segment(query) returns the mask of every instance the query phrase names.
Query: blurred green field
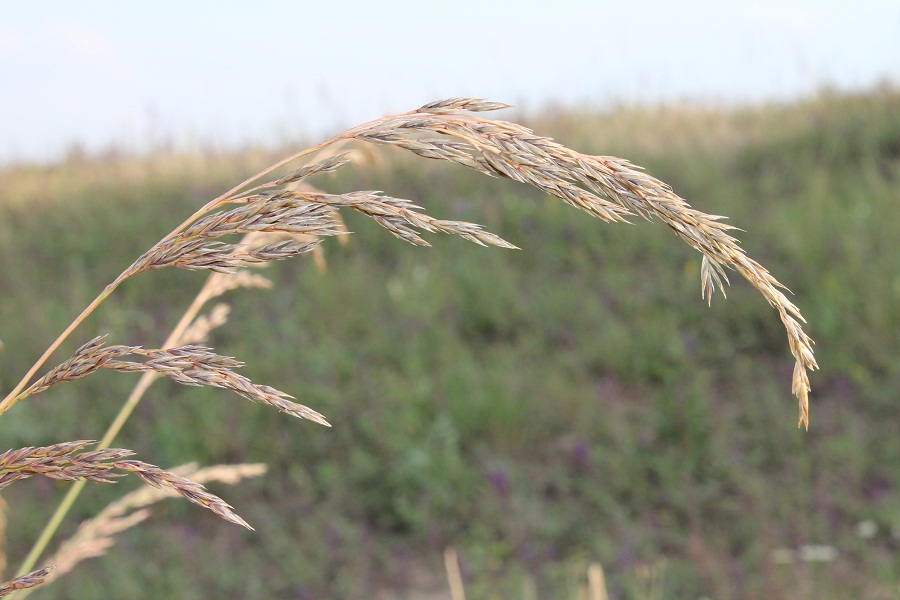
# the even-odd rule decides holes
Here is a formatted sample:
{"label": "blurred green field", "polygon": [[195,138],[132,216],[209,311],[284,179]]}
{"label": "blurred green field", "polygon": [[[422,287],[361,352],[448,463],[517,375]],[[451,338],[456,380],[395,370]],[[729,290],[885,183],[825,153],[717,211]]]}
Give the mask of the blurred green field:
{"label": "blurred green field", "polygon": [[[900,598],[900,91],[885,88],[854,96],[826,93],[801,103],[729,110],[693,106],[520,115],[533,129],[581,151],[626,157],[661,179],[701,211],[728,216],[749,254],[790,287],[815,339],[821,370],[813,374],[810,432],[797,430],[787,339],[774,310],[740,277],[709,309],[700,297],[700,258],[659,223],[604,224],[523,186],[386,150],[364,166],[312,181],[328,191],[378,189],[419,202],[434,216],[480,222],[523,250],[488,249],[434,235],[432,248],[409,247],[365,219],[349,215],[350,244],[326,240],[327,274],[301,258],[267,269],[273,290],[233,292],[231,321],[214,333],[210,346],[248,362],[242,374],[289,392],[330,419],[332,430],[292,419],[227,393],[156,383],[117,442],[153,464],[267,462],[269,474],[234,488],[211,485],[258,530],[243,532],[180,500],[161,504],[150,522],[124,534],[109,556],[90,562],[33,598],[449,598],[442,557],[445,546],[457,548],[469,598],[575,598],[587,563],[602,563],[612,599]],[[65,325],[120,271],[197,207],[278,157],[269,151],[225,155],[83,158],[51,166],[20,166],[0,171],[0,388],[6,393]],[[0,449],[100,436],[136,379],[119,373],[99,373],[24,402],[1,418]],[[201,286],[204,275],[168,269],[130,280],[66,345],[58,360],[95,334],[109,333],[111,343],[158,346]],[[9,565],[17,565],[63,493],[66,484],[32,479],[6,489]],[[64,531],[136,484],[127,480],[114,487],[88,486]],[[825,563],[812,560],[816,546],[827,546]]]}

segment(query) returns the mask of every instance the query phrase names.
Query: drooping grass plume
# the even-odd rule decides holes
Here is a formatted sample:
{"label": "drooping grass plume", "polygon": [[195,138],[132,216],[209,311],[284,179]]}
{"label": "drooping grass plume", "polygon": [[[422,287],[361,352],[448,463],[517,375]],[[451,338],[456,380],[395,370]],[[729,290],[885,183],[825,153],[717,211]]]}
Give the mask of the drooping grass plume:
{"label": "drooping grass plume", "polygon": [[[365,191],[335,195],[308,193],[283,188],[316,173],[336,170],[353,160],[346,155],[333,155],[300,167],[282,176],[246,190],[248,186],[288,163],[350,139],[396,146],[427,158],[450,161],[490,176],[508,178],[533,186],[605,221],[624,221],[628,216],[659,217],[686,243],[703,254],[701,292],[707,300],[726,282],[725,269],[735,269],[754,286],[777,312],[788,334],[789,346],[795,360],[792,389],[799,401],[799,424],[808,426],[809,371],[817,368],[810,337],[802,330],[800,310],[780,290],[784,287],[764,267],[747,256],[720,217],[695,210],[668,186],[621,158],[581,154],[515,123],[490,120],[468,113],[496,110],[508,105],[471,98],[454,98],[431,103],[402,115],[381,118],[346,131],[314,147],[285,158],[203,206],[124,271],[68,328],[0,405],[0,414],[21,398],[21,390],[56,346],[125,279],[144,271],[171,266],[229,272],[246,263],[279,259],[312,250],[312,243],[275,243],[256,250],[208,241],[229,235],[252,232],[283,232],[325,237],[343,233],[334,217],[334,208],[347,207],[362,212],[402,239],[420,245],[425,242],[413,229],[457,234],[475,243],[514,247],[507,242],[473,224],[439,220],[417,211],[415,204]],[[228,210],[219,209],[235,202],[238,206]]]}
{"label": "drooping grass plume", "polygon": [[114,462],[135,454],[129,450],[110,448],[94,451],[81,451],[95,442],[88,440],[80,440],[41,447],[28,447],[10,450],[0,454],[0,490],[19,480],[30,478],[38,475],[60,480],[74,481],[82,479],[97,483],[111,483],[123,475],[115,471]]}
{"label": "drooping grass plume", "polygon": [[[0,456],[0,488],[16,480],[36,475],[83,481],[107,482],[129,472],[151,485],[177,493],[232,522],[250,527],[223,502],[197,483],[147,463],[124,459],[131,451],[106,448],[151,382],[162,375],[183,385],[222,387],[286,413],[328,425],[323,415],[291,400],[288,394],[254,382],[232,371],[243,363],[196,344],[227,317],[221,310],[202,321],[195,320],[206,302],[232,287],[265,284],[245,268],[315,251],[322,238],[346,235],[339,211],[349,209],[365,215],[402,240],[415,245],[427,245],[426,233],[446,233],[483,246],[517,247],[476,224],[433,217],[411,201],[372,191],[330,193],[306,187],[306,177],[341,169],[354,161],[353,153],[335,154],[333,150],[349,141],[394,146],[425,158],[455,163],[489,176],[504,178],[530,185],[604,221],[621,222],[635,216],[660,219],[684,242],[701,253],[701,294],[709,302],[716,288],[728,282],[726,270],[735,270],[751,283],[780,315],[795,362],[792,389],[799,402],[799,425],[809,427],[809,371],[817,368],[810,337],[802,330],[800,310],[783,293],[784,286],[745,253],[721,217],[695,210],[669,187],[620,157],[584,155],[515,123],[486,119],[474,113],[506,108],[504,104],[465,97],[433,102],[410,112],[371,121],[279,161],[202,206],[123,271],[72,321],[0,403],[0,416],[19,401],[64,382],[78,380],[100,369],[142,373],[142,378],[95,451],[83,451],[88,442],[69,442],[52,446],[14,450]],[[125,281],[144,272],[170,267],[214,273],[168,339],[157,350],[125,345],[105,345],[102,335],[82,345],[72,356],[32,383],[39,370],[75,329]],[[258,183],[289,164],[323,151],[325,155]],[[21,571],[29,570],[42,546],[38,544]]]}
{"label": "drooping grass plume", "polygon": [[[760,264],[748,257],[735,238],[726,232],[735,228],[720,222],[724,217],[706,214],[693,208],[666,184],[648,175],[626,160],[614,157],[581,154],[515,123],[492,121],[456,111],[492,110],[504,106],[475,99],[457,98],[426,105],[416,111],[380,120],[352,131],[352,137],[376,143],[394,145],[424,157],[454,162],[488,175],[507,178],[531,185],[603,220],[620,221],[636,214],[646,219],[659,218],[685,243],[702,253],[701,288],[703,297],[709,302],[716,286],[722,289],[726,268],[736,270],[757,289],[777,312],[787,332],[790,350],[795,359],[792,390],[799,400],[799,425],[808,427],[810,385],[807,372],[817,368],[811,341],[799,322],[805,322],[799,310],[780,290],[785,288]],[[421,134],[439,134],[446,138],[420,138]]]}
{"label": "drooping grass plume", "polygon": [[225,520],[250,530],[254,530],[250,525],[234,512],[233,507],[225,502],[220,498],[208,492],[202,485],[184,477],[179,476],[144,462],[132,460],[114,462],[116,468],[126,472],[132,473],[148,484],[162,490],[170,490],[194,503],[209,509],[218,516]]}
{"label": "drooping grass plume", "polygon": [[29,447],[11,450],[0,454],[0,490],[19,480],[40,476],[67,481],[83,480],[98,483],[110,483],[130,472],[145,482],[158,488],[172,491],[194,503],[207,508],[225,520],[242,526],[248,529],[253,529],[234,512],[232,507],[220,498],[206,491],[202,485],[148,463],[127,459],[133,452],[126,449],[111,448],[89,451],[82,451],[95,442],[88,440],[80,440],[41,447]]}
{"label": "drooping grass plume", "polygon": [[[77,350],[73,356],[33,384],[29,390],[32,395],[41,392],[57,383],[81,378],[100,368],[124,372],[155,372],[183,385],[216,387],[229,389],[254,402],[272,406],[290,415],[308,419],[320,424],[330,426],[323,416],[309,408],[289,400],[291,396],[268,386],[258,385],[231,370],[244,364],[232,358],[219,355],[204,347],[189,345],[166,349],[145,349],[129,346],[103,346],[103,335],[92,340]],[[116,360],[127,355],[136,355],[148,358],[145,362]]]}

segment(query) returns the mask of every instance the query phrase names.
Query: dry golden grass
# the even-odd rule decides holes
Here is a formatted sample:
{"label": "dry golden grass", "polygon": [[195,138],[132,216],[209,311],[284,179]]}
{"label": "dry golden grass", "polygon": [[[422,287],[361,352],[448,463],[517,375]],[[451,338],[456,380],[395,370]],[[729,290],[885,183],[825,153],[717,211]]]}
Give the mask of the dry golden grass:
{"label": "dry golden grass", "polygon": [[[48,559],[48,563],[54,565],[54,569],[45,579],[46,584],[69,572],[82,561],[103,555],[113,546],[117,535],[145,520],[151,515],[148,507],[165,499],[178,496],[178,491],[170,487],[157,487],[148,483],[107,506],[94,517],[82,523],[72,537],[65,541],[55,553]],[[239,465],[222,465],[200,468],[195,465],[187,465],[172,469],[171,473],[177,477],[187,478],[199,484],[215,481],[233,485],[247,478],[260,476],[266,472],[266,466],[262,464],[243,464]]]}
{"label": "dry golden grass", "polygon": [[8,451],[0,455],[0,491],[16,481],[36,476],[42,476],[65,481],[83,480],[95,483],[111,483],[128,473],[135,475],[144,482],[159,489],[173,492],[196,504],[207,508],[223,519],[249,529],[253,529],[234,512],[232,507],[216,496],[207,492],[202,485],[173,473],[144,462],[127,459],[133,452],[125,449],[107,448],[90,451],[83,451],[92,441],[81,440],[42,447],[28,447]]}
{"label": "dry golden grass", "polygon": [[[785,288],[760,264],[748,257],[721,218],[694,209],[668,186],[622,158],[582,154],[515,123],[486,119],[475,114],[507,107],[503,104],[468,98],[453,98],[360,125],[275,163],[206,204],[136,260],[108,285],[55,341],[0,404],[0,415],[26,398],[59,383],[84,377],[101,368],[142,373],[142,379],[95,451],[82,452],[87,442],[66,442],[49,447],[12,450],[0,456],[0,486],[35,475],[104,483],[127,472],[154,486],[177,493],[232,522],[249,527],[224,501],[208,493],[199,483],[139,461],[122,460],[128,451],[107,448],[148,385],[161,375],[183,385],[223,387],[251,400],[327,426],[323,416],[272,387],[257,384],[232,371],[243,363],[196,345],[228,317],[223,308],[216,309],[202,320],[199,313],[206,302],[233,287],[266,285],[263,280],[247,271],[247,267],[314,251],[322,238],[347,234],[338,212],[346,208],[368,216],[399,239],[415,245],[427,245],[425,233],[452,234],[482,246],[516,247],[477,224],[431,217],[412,201],[369,191],[330,194],[303,185],[309,176],[338,170],[354,160],[353,153],[334,153],[335,148],[352,141],[398,147],[421,157],[451,162],[487,175],[526,183],[604,221],[623,222],[634,216],[660,219],[685,243],[701,253],[701,291],[706,301],[728,281],[725,270],[734,270],[750,282],[776,311],[784,325],[795,364],[792,389],[799,402],[799,425],[809,427],[809,371],[817,368],[810,339],[802,329],[800,312],[781,290]],[[143,272],[169,267],[214,272],[173,333],[157,350],[123,345],[105,345],[102,336],[85,343],[72,356],[33,382],[32,378],[73,331],[124,281]],[[302,158],[318,154],[318,158],[260,184],[265,177]],[[6,586],[36,586],[47,574],[40,572]],[[19,572],[30,570],[46,542],[43,538]],[[73,496],[71,492],[53,520],[58,523]]]}

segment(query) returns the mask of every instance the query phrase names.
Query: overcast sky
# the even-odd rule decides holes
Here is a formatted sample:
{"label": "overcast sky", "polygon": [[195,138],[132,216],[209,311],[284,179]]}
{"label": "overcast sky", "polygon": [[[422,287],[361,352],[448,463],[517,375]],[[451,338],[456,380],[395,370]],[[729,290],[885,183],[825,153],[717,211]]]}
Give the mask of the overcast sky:
{"label": "overcast sky", "polygon": [[827,84],[843,89],[863,89],[885,80],[900,84],[900,3],[896,0],[629,1],[517,0],[434,2],[376,1],[133,2],[44,0],[0,2],[0,160],[53,160],[75,141],[93,152],[113,144],[134,151],[165,142],[197,147],[276,142],[301,135],[320,136],[391,111],[403,111],[441,97],[470,95],[504,101],[536,109],[548,104],[588,103],[603,107],[619,101],[649,103],[684,101],[743,103],[797,97]]}

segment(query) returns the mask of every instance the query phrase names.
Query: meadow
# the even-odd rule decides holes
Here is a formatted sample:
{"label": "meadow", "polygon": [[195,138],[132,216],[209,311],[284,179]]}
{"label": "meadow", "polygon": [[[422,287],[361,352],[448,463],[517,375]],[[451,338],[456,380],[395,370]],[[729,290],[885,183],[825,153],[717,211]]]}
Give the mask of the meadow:
{"label": "meadow", "polygon": [[[745,249],[789,287],[809,324],[821,369],[813,374],[809,431],[798,429],[785,332],[772,308],[741,277],[709,306],[700,296],[700,257],[660,223],[633,219],[633,225],[603,223],[527,187],[386,149],[370,152],[356,166],[312,180],[326,191],[379,190],[417,202],[440,217],[478,222],[523,249],[482,248],[448,236],[428,238],[433,248],[411,248],[362,217],[347,216],[348,244],[324,241],[325,271],[303,256],[265,269],[273,288],[230,293],[231,318],[207,342],[219,352],[246,360],[245,375],[275,385],[330,419],[331,430],[293,419],[219,391],[156,382],[116,442],[156,464],[263,462],[269,472],[234,487],[212,484],[257,530],[243,531],[176,499],[156,506],[151,520],[122,534],[109,553],[33,594],[35,598],[448,598],[443,550],[455,548],[469,598],[578,598],[588,564],[603,564],[610,598],[900,599],[900,91],[887,87],[854,95],[829,92],[796,103],[737,108],[687,106],[542,111],[515,117],[536,131],[583,152],[625,157],[667,183],[699,210],[728,217]],[[8,391],[54,338],[106,283],[198,207],[293,148],[198,154],[72,156],[57,165],[11,165],[0,172],[0,390]],[[99,373],[16,405],[0,422],[0,450],[101,436],[136,380],[127,374]],[[88,338],[107,333],[123,344],[158,347],[202,284],[204,276],[168,268],[128,280],[59,353],[63,358]],[[15,569],[69,484],[36,478],[4,490],[7,573]],[[136,485],[125,480],[116,486],[88,486],[58,537]]]}

